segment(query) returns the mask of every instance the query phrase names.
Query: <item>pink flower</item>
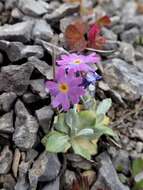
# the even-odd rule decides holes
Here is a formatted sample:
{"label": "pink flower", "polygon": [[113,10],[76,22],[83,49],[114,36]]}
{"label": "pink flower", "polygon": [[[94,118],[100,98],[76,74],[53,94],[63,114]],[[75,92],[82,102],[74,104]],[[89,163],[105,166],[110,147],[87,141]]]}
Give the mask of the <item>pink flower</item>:
{"label": "pink flower", "polygon": [[74,104],[73,105],[79,102],[80,98],[80,96],[84,95],[84,88],[81,86],[80,86],[82,82],[82,78],[80,77],[76,77],[73,71],[74,70],[69,71],[67,75],[64,70],[60,68],[57,72],[56,74],[55,81],[47,81],[45,84],[45,88],[48,89],[53,97],[52,98],[52,104],[54,108],[61,106],[62,107],[64,111],[66,111],[70,108],[70,104]]}
{"label": "pink flower", "polygon": [[61,60],[57,60],[57,63],[61,68],[70,70],[71,68],[74,72],[81,71],[85,72],[92,71],[93,71],[93,67],[92,69],[91,64],[96,63],[98,63],[100,61],[100,57],[95,53],[90,54],[86,56],[85,55],[81,55],[74,53],[67,55],[63,55],[61,56]]}

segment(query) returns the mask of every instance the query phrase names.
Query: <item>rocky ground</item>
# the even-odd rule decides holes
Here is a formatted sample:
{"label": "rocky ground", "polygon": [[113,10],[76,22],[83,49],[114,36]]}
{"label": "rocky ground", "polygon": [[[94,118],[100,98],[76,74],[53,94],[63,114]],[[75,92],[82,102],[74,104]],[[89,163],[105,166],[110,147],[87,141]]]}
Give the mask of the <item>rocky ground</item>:
{"label": "rocky ground", "polygon": [[[92,159],[96,162],[90,162],[72,154],[58,155],[47,153],[41,143],[41,139],[49,130],[54,113],[50,104],[50,96],[45,92],[43,84],[46,78],[52,79],[52,57],[53,43],[59,55],[63,51],[62,46],[62,31],[67,22],[79,9],[79,4],[65,4],[61,1],[55,0],[0,0],[0,104],[0,190],[58,190],[60,189],[69,190],[73,181],[77,174],[88,176],[91,190],[128,190],[132,188],[131,166],[132,160],[143,156],[143,102],[141,97],[143,96],[143,47],[138,38],[143,35],[143,8],[139,7],[137,3],[143,3],[143,0],[134,1],[136,0],[99,0],[95,9],[97,15],[109,15],[112,21],[112,26],[109,28],[103,28],[102,33],[106,36],[109,41],[105,48],[109,50],[116,49],[113,54],[102,54],[103,80],[98,83],[96,95],[97,99],[102,99],[106,97],[111,97],[114,103],[112,108],[109,113],[112,120],[111,126],[119,135],[120,139],[116,146],[113,144],[102,143],[99,155]],[[90,2],[95,6],[94,0]]]}

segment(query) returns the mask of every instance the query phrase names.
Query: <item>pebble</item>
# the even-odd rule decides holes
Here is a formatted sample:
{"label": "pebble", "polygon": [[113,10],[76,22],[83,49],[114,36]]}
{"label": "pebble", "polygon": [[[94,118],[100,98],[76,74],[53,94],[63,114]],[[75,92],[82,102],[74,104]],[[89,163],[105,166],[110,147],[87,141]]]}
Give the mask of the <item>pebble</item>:
{"label": "pebble", "polygon": [[29,113],[22,102],[19,99],[16,103],[15,107],[16,117],[15,126],[15,130],[13,136],[13,140],[16,146],[23,150],[24,149],[29,149],[33,147],[36,142],[37,138],[37,134],[38,128],[39,126],[37,121],[36,118],[29,114]]}
{"label": "pebble", "polygon": [[0,117],[0,133],[13,133],[14,132],[13,121],[13,111],[8,113],[7,113]]}
{"label": "pebble", "polygon": [[32,32],[34,22],[32,21],[24,21],[26,22],[22,22],[11,25],[8,24],[3,26],[0,26],[0,39],[3,40],[18,41],[23,42],[27,42],[31,40],[31,30]]}

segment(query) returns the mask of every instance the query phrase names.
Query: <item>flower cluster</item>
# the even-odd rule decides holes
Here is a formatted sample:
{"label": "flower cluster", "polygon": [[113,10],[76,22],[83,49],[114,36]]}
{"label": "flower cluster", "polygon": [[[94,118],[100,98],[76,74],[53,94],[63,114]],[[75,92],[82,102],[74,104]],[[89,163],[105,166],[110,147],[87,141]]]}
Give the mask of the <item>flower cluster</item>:
{"label": "flower cluster", "polygon": [[86,87],[91,83],[95,85],[96,81],[100,79],[101,78],[96,72],[93,66],[94,63],[98,63],[100,61],[100,57],[95,53],[93,53],[89,55],[82,55],[74,53],[67,55],[61,55],[61,59],[60,59],[56,61],[57,65],[56,73],[55,75],[55,79],[52,81],[46,81],[45,83],[45,87],[46,91],[50,91],[50,92],[52,96],[52,104],[53,108],[60,107],[65,111],[69,110],[71,106],[72,105],[76,104],[80,101],[80,97],[84,95]]}

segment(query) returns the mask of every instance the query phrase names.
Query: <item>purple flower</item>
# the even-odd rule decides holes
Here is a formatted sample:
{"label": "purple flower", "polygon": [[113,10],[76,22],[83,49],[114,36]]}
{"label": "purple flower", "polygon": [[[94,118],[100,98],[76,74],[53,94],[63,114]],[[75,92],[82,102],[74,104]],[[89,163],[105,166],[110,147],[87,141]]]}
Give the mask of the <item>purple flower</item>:
{"label": "purple flower", "polygon": [[100,80],[102,77],[95,72],[88,72],[85,77],[84,79],[83,77],[83,84],[85,87],[85,88],[91,84],[95,85],[96,83],[96,81]]}
{"label": "purple flower", "polygon": [[93,67],[92,69],[91,64],[96,63],[98,63],[100,61],[100,57],[95,53],[90,54],[85,56],[86,55],[81,55],[74,53],[67,55],[63,55],[61,56],[61,60],[57,60],[57,64],[63,68],[66,69],[70,70],[71,68],[74,72],[81,71],[85,72],[92,71],[93,71]]}
{"label": "purple flower", "polygon": [[64,111],[66,111],[70,108],[70,104],[74,104],[73,105],[79,102],[80,98],[80,96],[84,95],[84,89],[81,85],[82,81],[82,78],[80,77],[76,77],[72,69],[71,71],[70,71],[66,74],[64,70],[60,68],[57,72],[56,74],[55,81],[46,81],[45,84],[46,92],[48,88],[50,92],[53,97],[52,102],[53,107],[55,108],[60,106],[62,107]]}

